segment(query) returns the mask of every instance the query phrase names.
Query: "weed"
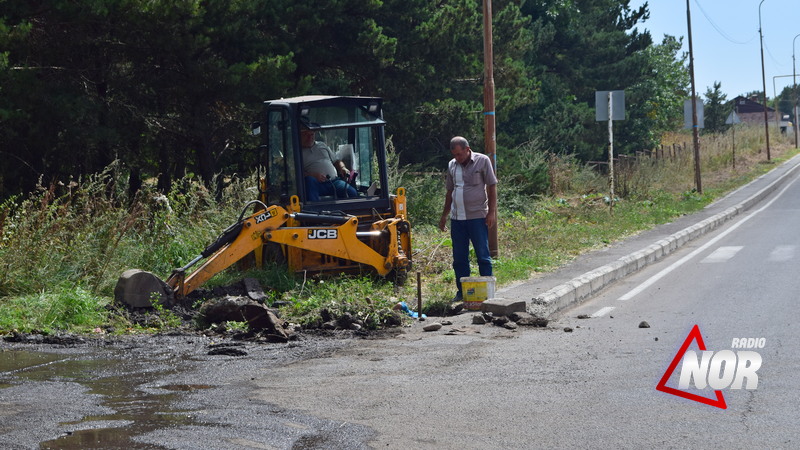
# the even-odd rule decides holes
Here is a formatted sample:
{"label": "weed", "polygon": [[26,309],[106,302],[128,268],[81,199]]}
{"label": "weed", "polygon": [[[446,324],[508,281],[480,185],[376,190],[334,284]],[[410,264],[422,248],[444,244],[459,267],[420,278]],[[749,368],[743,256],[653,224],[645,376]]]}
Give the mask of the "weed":
{"label": "weed", "polygon": [[338,279],[312,279],[303,284],[300,289],[287,293],[284,299],[289,301],[289,305],[282,308],[283,313],[303,325],[322,326],[320,322],[334,320],[346,315],[366,329],[376,329],[382,327],[393,315],[392,310],[396,303],[402,300],[394,297],[393,285],[386,280],[367,276],[360,277],[346,277]]}
{"label": "weed", "polygon": [[[689,135],[675,133],[664,137],[665,146],[677,144],[674,151],[658,158],[644,154],[627,160],[617,181],[625,188],[617,191],[622,197],[615,207],[614,215],[609,214],[606,198],[607,182],[604,174],[580,165],[570,157],[551,155],[548,162],[551,180],[549,196],[534,195],[509,184],[505,171],[517,162],[507,159],[506,166],[499,166],[498,234],[500,259],[495,260],[494,271],[499,285],[528,278],[540,272],[551,271],[586,251],[607,246],[620,239],[701,209],[727,192],[750,181],[797,153],[791,150],[788,141],[773,140],[773,164],[761,164],[765,157],[759,150],[763,134],[757,128],[737,128],[736,165],[734,169],[731,148],[728,143],[729,135],[703,137],[701,158],[703,194],[694,190],[694,171],[693,156],[684,142],[692,141]],[[435,221],[424,223],[415,222],[415,248],[421,249],[415,256],[415,266],[424,273],[423,290],[426,311],[440,309],[451,297],[455,288],[448,244],[432,245],[444,236],[432,227]],[[473,270],[478,265],[473,257]]]}
{"label": "weed", "polygon": [[106,307],[109,299],[96,296],[83,288],[60,285],[47,290],[32,294],[3,298],[0,302],[0,330],[17,330],[21,332],[28,332],[37,331],[49,334],[61,330],[80,332],[85,332],[104,325],[108,318]]}
{"label": "weed", "polygon": [[[123,315],[109,310],[118,274],[135,266],[165,276],[195,257],[239,216],[241,207],[253,197],[254,177],[227,179],[223,192],[213,193],[192,176],[179,181],[171,192],[159,193],[148,183],[134,198],[127,198],[126,172],[115,163],[102,173],[43,185],[28,196],[11,198],[0,204],[0,333],[12,330],[28,331],[89,330],[112,323],[116,328],[140,331],[178,325],[179,318],[169,311],[159,310],[146,328],[125,324]],[[502,158],[499,171],[498,259],[494,262],[498,286],[559,267],[584,252],[609,245],[614,241],[698,210],[725,193],[752,180],[794,154],[781,136],[771,137],[773,161],[764,165],[763,136],[758,129],[737,128],[735,158],[727,134],[702,137],[703,194],[694,191],[693,152],[676,150],[692,140],[688,134],[668,134],[663,145],[677,149],[660,158],[644,154],[621,165],[616,193],[621,197],[612,216],[606,203],[607,179],[602,172],[581,164],[571,156],[538,154],[534,143]],[[278,265],[256,270],[233,267],[210,279],[208,286],[230,284],[244,277],[255,277],[266,288],[270,305],[280,299],[285,319],[308,325],[347,316],[366,328],[378,328],[397,319],[392,310],[399,300],[416,306],[415,276],[406,286],[396,288],[389,282],[372,276],[319,279],[294,276]],[[395,156],[389,155],[392,186],[406,186],[409,197],[409,215],[413,226],[414,268],[422,273],[424,311],[445,310],[455,290],[449,236],[437,229],[444,193],[441,169],[399,168]]]}
{"label": "weed", "polygon": [[182,324],[182,319],[170,310],[167,309],[159,302],[160,294],[154,293],[150,300],[154,310],[156,319],[155,324],[157,329],[172,329],[179,328]]}
{"label": "weed", "polygon": [[224,323],[226,329],[232,332],[245,332],[249,331],[249,326],[247,322],[241,321],[229,321]]}

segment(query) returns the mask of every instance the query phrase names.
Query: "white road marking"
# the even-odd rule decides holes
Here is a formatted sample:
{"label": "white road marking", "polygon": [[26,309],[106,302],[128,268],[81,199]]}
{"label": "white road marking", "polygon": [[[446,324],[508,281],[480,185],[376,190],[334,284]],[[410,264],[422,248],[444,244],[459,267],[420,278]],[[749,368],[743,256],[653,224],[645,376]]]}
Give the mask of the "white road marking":
{"label": "white road marking", "polygon": [[604,307],[599,310],[590,316],[592,318],[596,318],[601,317],[615,309],[615,307]]}
{"label": "white road marking", "polygon": [[699,262],[704,263],[717,263],[726,262],[738,253],[743,247],[741,246],[724,246],[719,248]]}
{"label": "white road marking", "polygon": [[750,213],[721,233],[690,253],[664,269],[619,298],[622,301],[629,300],[649,287],[665,276],[710,247],[745,223],[757,214],[766,209],[786,192],[798,179],[795,178],[771,200],[759,209]]}
{"label": "white road marking", "polygon": [[788,261],[794,258],[796,247],[795,245],[784,245],[778,246],[770,253],[768,260],[772,262],[783,262]]}

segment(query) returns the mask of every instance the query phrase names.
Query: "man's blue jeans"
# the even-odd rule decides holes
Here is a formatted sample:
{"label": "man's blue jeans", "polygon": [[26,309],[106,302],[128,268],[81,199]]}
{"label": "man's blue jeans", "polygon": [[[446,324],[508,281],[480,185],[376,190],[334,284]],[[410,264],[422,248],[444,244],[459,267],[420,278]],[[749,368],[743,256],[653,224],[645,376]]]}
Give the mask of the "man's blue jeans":
{"label": "man's blue jeans", "polygon": [[450,220],[451,235],[453,254],[453,268],[455,273],[458,295],[463,297],[462,293],[461,278],[470,276],[469,244],[471,242],[476,254],[480,276],[492,276],[492,262],[490,254],[488,239],[488,228],[483,217],[479,219],[461,220]]}
{"label": "man's blue jeans", "polygon": [[308,176],[305,177],[307,192],[307,200],[309,201],[316,202],[320,200],[320,196],[325,195],[333,195],[335,194],[337,199],[350,198],[358,197],[358,194],[355,188],[343,180],[338,178],[321,183],[317,181],[314,177]]}

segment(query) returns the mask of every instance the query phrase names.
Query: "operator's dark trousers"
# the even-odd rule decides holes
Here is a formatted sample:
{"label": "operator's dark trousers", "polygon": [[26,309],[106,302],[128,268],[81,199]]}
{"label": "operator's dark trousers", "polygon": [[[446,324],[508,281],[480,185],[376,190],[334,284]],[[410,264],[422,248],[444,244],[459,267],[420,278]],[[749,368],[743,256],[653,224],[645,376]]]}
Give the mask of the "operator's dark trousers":
{"label": "operator's dark trousers", "polygon": [[471,241],[476,254],[480,276],[492,276],[492,262],[490,254],[488,239],[488,228],[483,217],[479,219],[461,220],[450,220],[451,235],[453,254],[453,268],[455,273],[458,296],[463,297],[462,293],[461,278],[470,276],[469,245]]}
{"label": "operator's dark trousers", "polygon": [[314,177],[308,176],[305,177],[307,193],[307,200],[315,202],[320,201],[320,196],[329,195],[336,195],[336,198],[353,198],[358,197],[358,194],[354,187],[348,184],[343,180],[339,178],[322,183],[318,182]]}

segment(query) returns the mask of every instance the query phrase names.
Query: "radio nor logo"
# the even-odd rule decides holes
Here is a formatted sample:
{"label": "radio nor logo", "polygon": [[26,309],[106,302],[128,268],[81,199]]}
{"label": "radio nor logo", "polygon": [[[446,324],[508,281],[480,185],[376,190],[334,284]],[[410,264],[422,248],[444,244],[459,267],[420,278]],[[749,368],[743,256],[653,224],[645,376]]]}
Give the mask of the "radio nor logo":
{"label": "radio nor logo", "polygon": [[[739,389],[756,390],[758,385],[758,371],[762,363],[762,356],[753,348],[763,348],[766,343],[766,338],[732,338],[731,348],[736,350],[723,350],[717,351],[707,350],[698,326],[695,324],[656,387],[660,391],[723,409],[728,409],[722,390],[726,389],[741,390]],[[677,388],[666,386],[673,374],[680,364],[680,374]],[[702,391],[712,389],[715,397],[711,398],[688,391],[690,389]],[[699,352],[688,349],[694,341]]]}

